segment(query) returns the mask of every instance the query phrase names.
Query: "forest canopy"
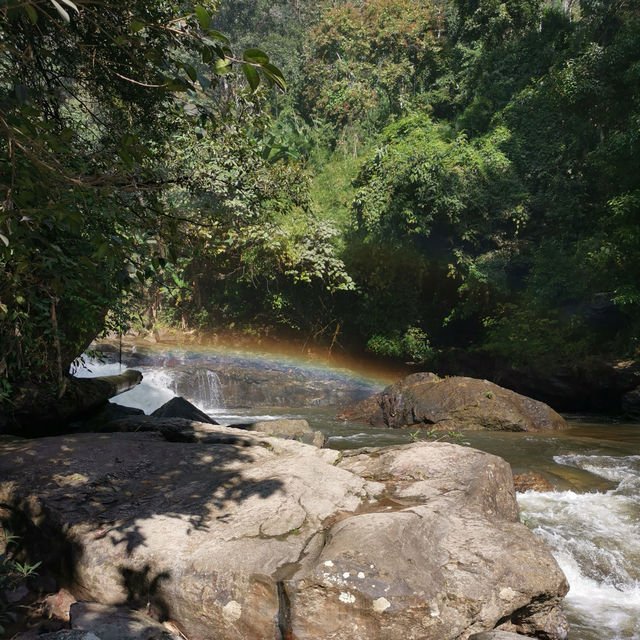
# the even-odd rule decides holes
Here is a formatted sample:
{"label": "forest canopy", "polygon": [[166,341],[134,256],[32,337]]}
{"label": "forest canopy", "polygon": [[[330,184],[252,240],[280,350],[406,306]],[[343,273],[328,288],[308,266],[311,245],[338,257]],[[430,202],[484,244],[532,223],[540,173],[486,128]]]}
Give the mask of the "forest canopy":
{"label": "forest canopy", "polygon": [[0,126],[2,130],[0,238],[0,373],[6,394],[19,379],[56,380],[99,332],[154,321],[202,330],[280,334],[422,362],[454,348],[521,365],[574,361],[589,355],[636,356],[640,334],[640,8],[638,0],[508,0],[337,0],[315,3],[299,0],[249,1],[189,5],[178,2],[93,3],[13,0],[0,8]]}

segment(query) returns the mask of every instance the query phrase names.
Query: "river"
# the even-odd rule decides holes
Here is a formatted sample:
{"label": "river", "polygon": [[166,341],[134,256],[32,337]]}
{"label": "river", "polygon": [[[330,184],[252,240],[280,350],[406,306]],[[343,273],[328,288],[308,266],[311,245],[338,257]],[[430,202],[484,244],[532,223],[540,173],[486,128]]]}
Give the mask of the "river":
{"label": "river", "polygon": [[[565,600],[565,607],[571,626],[570,640],[640,640],[640,425],[606,422],[583,416],[567,416],[572,425],[570,430],[553,435],[498,432],[464,433],[464,444],[501,456],[511,464],[515,473],[534,471],[543,474],[555,489],[551,492],[528,491],[517,495],[522,521],[549,545],[570,583],[570,590]],[[202,377],[190,400],[222,424],[231,425],[253,419],[284,417],[307,419],[312,427],[326,433],[330,447],[340,449],[408,443],[413,439],[408,430],[379,430],[364,424],[334,421],[335,407],[289,408],[285,407],[242,409],[227,406],[214,374]],[[117,403],[143,409],[148,414],[176,394],[175,375],[170,364],[177,360],[171,357],[163,366],[135,366],[145,375],[142,385],[112,400]],[[94,362],[87,369],[76,372],[79,376],[108,375],[121,372],[120,365]],[[339,375],[361,380],[367,378],[363,374],[339,369]],[[371,389],[382,388],[383,382],[378,378],[369,378]],[[183,365],[191,357],[183,352],[177,361]],[[304,372],[305,364],[297,363],[296,367]],[[318,368],[313,366],[313,375],[318,377]]]}

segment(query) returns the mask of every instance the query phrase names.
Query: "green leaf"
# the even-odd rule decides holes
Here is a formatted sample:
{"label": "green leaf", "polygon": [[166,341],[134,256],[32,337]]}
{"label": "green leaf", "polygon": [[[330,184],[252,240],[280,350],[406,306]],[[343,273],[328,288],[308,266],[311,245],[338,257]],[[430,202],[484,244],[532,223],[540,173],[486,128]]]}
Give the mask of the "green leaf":
{"label": "green leaf", "polygon": [[200,5],[196,5],[195,10],[199,24],[204,31],[207,31],[210,25],[210,17],[207,11]]}
{"label": "green leaf", "polygon": [[267,79],[276,84],[284,91],[286,91],[286,83],[284,77],[282,73],[278,68],[273,65],[269,63],[261,63],[260,67],[267,78]]}
{"label": "green leaf", "polygon": [[119,155],[125,165],[125,166],[129,168],[133,166],[133,158],[129,152],[123,147],[121,147],[117,150]]}
{"label": "green leaf", "polygon": [[232,63],[226,59],[217,59],[214,63],[214,72],[219,75],[223,75],[230,72],[232,67]]}
{"label": "green leaf", "polygon": [[29,18],[32,24],[36,24],[38,19],[38,14],[35,8],[30,4],[24,4],[23,7]]}
{"label": "green leaf", "polygon": [[142,21],[138,20],[133,20],[130,24],[130,29],[131,33],[136,33],[145,28],[145,24]]}
{"label": "green leaf", "polygon": [[7,237],[4,234],[0,233],[0,239],[8,248],[9,244],[9,241]]}
{"label": "green leaf", "polygon": [[247,80],[251,88],[252,92],[255,92],[258,87],[260,83],[260,78],[258,73],[252,65],[248,64],[242,64],[242,69]]}
{"label": "green leaf", "polygon": [[225,36],[221,33],[215,30],[210,29],[207,33],[211,37],[222,42],[227,45],[230,45],[230,40]]}
{"label": "green leaf", "polygon": [[195,70],[192,66],[188,65],[184,65],[184,68],[190,79],[194,82],[197,80],[197,74]]}
{"label": "green leaf", "polygon": [[110,249],[110,244],[107,242],[105,242],[100,245],[95,255],[98,259],[102,259]]}
{"label": "green leaf", "polygon": [[266,53],[259,49],[255,48],[251,48],[244,51],[243,58],[245,61],[260,64],[269,64],[269,58]]}

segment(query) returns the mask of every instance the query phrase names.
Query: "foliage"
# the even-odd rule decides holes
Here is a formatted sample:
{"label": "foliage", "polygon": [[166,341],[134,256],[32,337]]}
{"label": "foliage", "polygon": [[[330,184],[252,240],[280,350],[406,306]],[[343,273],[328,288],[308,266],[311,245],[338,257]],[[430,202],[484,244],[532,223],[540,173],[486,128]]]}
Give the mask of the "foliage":
{"label": "foliage", "polygon": [[210,28],[210,11],[199,5],[190,9],[177,2],[123,4],[112,2],[23,2],[15,0],[0,8],[0,127],[5,143],[0,154],[2,205],[0,216],[0,307],[1,377],[11,382],[24,379],[61,382],[69,364],[105,325],[106,313],[135,282],[144,280],[145,269],[170,257],[172,238],[180,219],[162,207],[162,190],[184,178],[167,172],[163,155],[176,131],[191,129],[215,115],[219,101],[224,97],[224,83],[218,77],[231,73],[235,64],[241,69],[252,92],[257,90],[261,75],[271,84],[285,86],[280,72],[260,49],[248,49],[241,58],[235,57],[225,36]]}
{"label": "foliage", "polygon": [[[0,124],[6,144],[0,152],[3,208],[0,214],[0,399],[8,398],[19,379],[55,381],[99,329],[125,326],[137,311],[175,323],[211,329],[284,330],[312,339],[344,340],[384,356],[423,361],[449,346],[464,347],[517,363],[570,361],[597,352],[633,355],[640,342],[640,263],[638,146],[640,121],[639,1],[443,0],[248,1],[186,7],[178,2],[120,4],[13,0],[0,10]],[[291,91],[283,95],[284,79],[263,49],[285,70]],[[229,33],[246,51],[235,55],[222,31]]]}
{"label": "foliage", "polygon": [[441,71],[432,86],[414,100],[415,113],[387,127],[358,174],[352,208],[355,230],[349,240],[347,265],[361,292],[362,312],[351,316],[353,334],[367,336],[376,351],[398,355],[400,337],[408,325],[426,328],[435,346],[469,346],[517,362],[570,360],[611,348],[629,354],[637,340],[637,234],[631,222],[638,214],[638,173],[627,170],[638,160],[638,3],[583,3],[580,19],[533,1],[487,2],[455,2],[446,12],[447,39],[440,52]]}
{"label": "foliage", "polygon": [[33,564],[26,562],[20,562],[16,560],[14,555],[15,547],[18,541],[18,537],[10,534],[7,530],[3,530],[2,541],[5,547],[0,556],[0,635],[5,633],[4,623],[16,621],[16,615],[9,603],[5,601],[4,596],[5,592],[14,589],[23,581],[28,578],[37,574],[37,569],[42,563],[39,561]]}
{"label": "foliage", "polygon": [[300,165],[281,158],[274,162],[270,155],[271,139],[264,135],[269,123],[259,112],[243,116],[241,123],[235,115],[204,130],[196,146],[191,134],[185,134],[172,158],[171,172],[190,177],[166,192],[167,203],[188,219],[197,219],[198,211],[209,211],[214,219],[209,224],[191,228],[187,224],[175,266],[166,267],[155,279],[155,286],[162,282],[161,294],[166,303],[164,311],[174,320],[183,319],[187,325],[208,328],[255,326],[279,326],[309,329],[305,314],[314,317],[312,326],[323,319],[322,314],[304,309],[314,303],[313,297],[351,288],[351,282],[333,248],[332,239],[337,233],[330,223],[316,218],[309,209],[307,176]]}
{"label": "foliage", "polygon": [[423,362],[429,358],[432,354],[427,334],[418,328],[414,327],[409,327],[402,336],[399,332],[396,332],[390,337],[375,335],[370,338],[367,343],[367,350],[380,355],[395,358],[407,358],[416,362]]}
{"label": "foliage", "polygon": [[425,88],[435,77],[438,66],[439,47],[437,34],[438,12],[418,0],[375,0],[367,2],[348,0],[347,2],[328,5],[317,24],[311,29],[304,64],[305,73],[301,79],[300,96],[300,108],[307,118],[324,120],[335,126],[338,136],[341,129],[348,127],[348,135],[353,139],[357,129],[354,124],[364,125],[365,130],[387,123],[389,118],[405,111],[414,96]]}

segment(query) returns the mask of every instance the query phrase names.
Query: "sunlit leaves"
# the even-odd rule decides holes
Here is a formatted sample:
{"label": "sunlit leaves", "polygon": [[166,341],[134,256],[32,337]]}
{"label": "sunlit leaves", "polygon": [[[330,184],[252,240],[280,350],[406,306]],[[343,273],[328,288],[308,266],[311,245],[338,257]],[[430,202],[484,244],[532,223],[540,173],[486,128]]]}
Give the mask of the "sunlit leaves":
{"label": "sunlit leaves", "polygon": [[255,68],[249,64],[243,64],[242,67],[243,72],[250,86],[252,91],[255,92],[258,87],[260,83],[259,75]]}

